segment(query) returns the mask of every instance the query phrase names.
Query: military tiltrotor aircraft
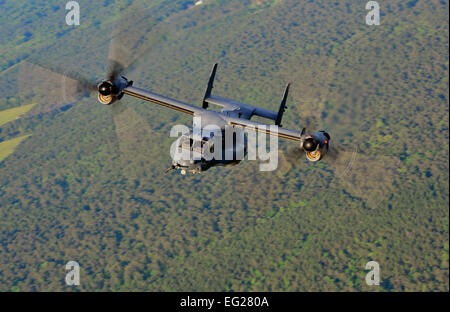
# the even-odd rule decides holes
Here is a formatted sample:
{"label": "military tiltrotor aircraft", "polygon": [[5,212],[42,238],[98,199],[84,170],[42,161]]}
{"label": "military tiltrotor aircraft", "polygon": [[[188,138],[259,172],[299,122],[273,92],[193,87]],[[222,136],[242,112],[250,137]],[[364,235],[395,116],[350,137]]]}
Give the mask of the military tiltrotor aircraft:
{"label": "military tiltrotor aircraft", "polygon": [[[286,87],[285,93],[277,112],[261,108],[224,98],[212,95],[213,85],[218,65],[215,63],[206,90],[202,107],[195,106],[181,101],[176,100],[133,86],[133,82],[124,77],[119,75],[117,69],[121,66],[113,66],[110,76],[97,85],[99,103],[110,105],[119,100],[125,95],[131,96],[160,105],[200,118],[202,127],[213,125],[218,127],[224,132],[226,127],[242,129],[249,131],[263,131],[267,134],[298,142],[305,153],[308,160],[314,162],[320,161],[327,153],[329,149],[330,135],[324,131],[319,131],[312,133],[307,133],[305,128],[301,131],[283,128],[281,124],[282,118],[286,108],[286,103],[290,85]],[[201,156],[188,158],[175,156],[170,170],[179,169],[183,175],[187,172],[199,173],[217,165],[221,166],[234,165],[241,161],[235,157],[228,159],[224,157],[214,158],[207,160]],[[204,130],[201,137],[196,138],[192,131],[182,135],[178,140],[177,145],[180,149],[186,148],[199,153],[203,150],[210,150],[214,149],[212,138],[214,134]],[[269,125],[250,120],[254,115],[273,120],[276,126],[275,131]],[[234,142],[231,147],[235,156],[241,150],[247,151],[246,145],[247,139],[240,142]],[[222,153],[225,154],[227,148],[225,144],[225,135],[222,135]],[[223,107],[220,111],[208,109],[210,104]]]}
{"label": "military tiltrotor aircraft", "polygon": [[[198,137],[194,127],[179,137],[176,143],[179,149],[184,150],[189,149],[193,155],[187,159],[183,153],[171,153],[173,162],[169,170],[179,169],[182,173],[191,172],[195,173],[205,171],[214,166],[222,166],[235,165],[243,159],[242,152],[246,155],[248,151],[248,135],[242,140],[242,132],[262,133],[298,142],[297,148],[305,152],[308,160],[312,162],[320,161],[329,151],[330,136],[326,131],[307,132],[305,128],[300,131],[283,128],[281,123],[285,110],[290,84],[286,88],[285,93],[277,112],[213,95],[212,91],[218,65],[215,64],[211,73],[201,107],[193,105],[148,91],[134,86],[132,81],[125,77],[130,68],[132,68],[138,59],[147,54],[146,50],[139,46],[142,43],[152,49],[156,42],[148,39],[149,35],[154,39],[161,33],[164,38],[167,24],[157,21],[154,26],[147,10],[136,10],[132,9],[130,17],[121,17],[116,24],[116,29],[112,31],[112,37],[110,42],[107,71],[102,81],[84,77],[79,72],[71,72],[66,69],[57,68],[53,65],[45,65],[40,61],[26,60],[32,64],[51,72],[43,72],[39,69],[36,77],[46,76],[49,82],[53,74],[60,75],[54,79],[65,82],[72,81],[79,96],[83,96],[89,93],[95,94],[100,103],[112,108],[113,115],[117,117],[118,108],[125,109],[129,106],[122,100],[125,95],[130,96],[179,111],[191,115],[194,120],[200,119],[201,137]],[[222,132],[230,128],[239,133],[239,139],[233,139],[233,144],[226,144],[226,134],[220,133],[223,148],[218,148],[218,133],[202,130],[212,125]],[[27,70],[24,70],[24,91],[28,92],[35,81]],[[140,19],[145,20],[151,30],[134,27],[135,21]],[[217,152],[213,158],[207,158],[198,155],[197,150]],[[272,120],[272,127],[268,124],[251,120],[253,115]],[[72,91],[66,90],[68,86],[62,86],[64,96]],[[209,109],[210,105],[220,106],[220,110]],[[53,86],[59,85],[53,82]],[[231,151],[233,157],[229,157]],[[40,78],[35,80],[39,82]]]}

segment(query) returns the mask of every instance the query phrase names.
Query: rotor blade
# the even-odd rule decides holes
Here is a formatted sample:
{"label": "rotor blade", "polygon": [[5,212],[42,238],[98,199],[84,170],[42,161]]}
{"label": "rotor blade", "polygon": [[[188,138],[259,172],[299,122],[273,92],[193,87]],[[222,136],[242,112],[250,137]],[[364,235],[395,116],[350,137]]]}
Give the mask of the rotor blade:
{"label": "rotor blade", "polygon": [[131,182],[139,178],[141,171],[138,172],[139,168],[145,168],[149,149],[151,149],[152,143],[151,130],[147,122],[132,108],[121,101],[117,101],[111,105],[115,127],[116,139],[117,137],[122,170],[125,177]]}
{"label": "rotor blade", "polygon": [[322,161],[334,169],[334,175],[337,177],[342,176],[346,176],[351,169],[353,164],[356,160],[360,152],[358,144],[344,146],[340,145],[330,144],[328,152],[324,157]]}
{"label": "rotor blade", "polygon": [[87,92],[97,92],[97,81],[88,78],[79,73],[68,69],[64,69],[60,67],[55,64],[45,64],[41,61],[31,59],[27,59],[25,62],[42,68],[45,70],[53,72],[53,73],[61,75],[63,79],[73,80],[77,82],[80,89]]}
{"label": "rotor blade", "polygon": [[388,202],[389,198],[395,191],[396,186],[395,182],[401,163],[400,159],[393,157],[387,157],[383,156],[375,157],[367,155],[362,153],[358,153],[357,157],[352,158],[352,161],[342,168],[335,164],[336,170],[340,172],[335,175],[337,181],[352,196],[360,198],[364,201],[367,208],[374,209],[384,207],[388,207]]}
{"label": "rotor blade", "polygon": [[107,77],[112,80],[127,72],[142,57],[149,54],[150,50],[166,38],[168,31],[168,25],[162,22],[155,16],[151,10],[138,6],[131,6],[122,13],[116,26],[113,32],[113,38],[110,43],[108,59],[109,65]]}
{"label": "rotor blade", "polygon": [[36,104],[32,111],[28,114],[35,115],[50,112],[62,108],[66,108],[76,102],[81,98],[96,90],[96,86],[92,82],[78,74],[68,71],[61,70],[55,66],[47,68],[30,62],[24,61],[19,66],[18,82],[19,86],[19,94],[22,105]]}
{"label": "rotor blade", "polygon": [[[356,200],[361,200],[365,207],[371,209],[376,209],[382,207],[388,207],[388,202],[390,197],[395,191],[396,186],[395,181],[399,173],[401,166],[401,162],[400,157],[372,154],[366,149],[361,150],[360,145],[355,143],[335,146],[331,144],[329,151],[319,163],[311,163],[305,160],[304,151],[298,147],[290,148],[286,151],[281,153],[280,173],[284,175],[288,172],[299,169],[306,169],[297,173],[299,179],[306,181],[309,185],[311,181],[319,180],[323,186],[342,188],[344,192]],[[331,177],[330,181],[327,177]]]}
{"label": "rotor blade", "polygon": [[[150,51],[166,38],[167,30],[167,25],[163,23],[154,15],[152,10],[138,5],[133,5],[118,13],[119,17],[114,29],[112,39],[109,46],[107,79],[113,80],[129,71],[143,56],[149,57]],[[146,163],[152,152],[152,132],[150,127],[146,120],[132,108],[133,101],[138,101],[127,98],[114,102],[110,107],[112,111],[116,132],[123,174],[131,184],[145,175],[144,171],[138,169],[147,167]]]}
{"label": "rotor blade", "polygon": [[284,159],[292,164],[298,164],[300,159],[303,158],[304,158],[304,151],[299,147],[291,147],[293,148],[288,148],[286,151],[282,152]]}
{"label": "rotor blade", "polygon": [[[295,113],[298,117],[298,123],[303,129],[305,127],[306,133],[312,133],[323,129],[320,129],[321,126],[320,121],[321,117],[320,112],[315,109],[318,107],[318,99],[314,98],[298,97],[294,97],[294,101],[298,105],[292,106]],[[309,109],[298,109],[301,107],[309,107]]]}
{"label": "rotor blade", "polygon": [[334,175],[334,179],[332,183],[337,187],[342,187],[346,193],[353,197],[360,198],[364,203],[367,208],[374,209],[381,206],[395,190],[395,179],[398,174],[398,170],[402,164],[398,157],[371,154],[367,149],[361,148],[361,145],[357,143],[342,145],[331,145],[329,152],[322,161],[326,164],[326,168],[332,170]]}

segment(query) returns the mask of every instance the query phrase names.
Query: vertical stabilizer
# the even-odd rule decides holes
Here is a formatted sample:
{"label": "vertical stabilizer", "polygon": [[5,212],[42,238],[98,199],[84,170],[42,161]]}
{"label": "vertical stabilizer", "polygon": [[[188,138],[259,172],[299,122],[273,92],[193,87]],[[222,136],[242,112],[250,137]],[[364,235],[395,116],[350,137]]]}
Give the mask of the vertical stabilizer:
{"label": "vertical stabilizer", "polygon": [[208,103],[206,100],[207,98],[211,96],[212,88],[213,90],[213,85],[215,77],[218,64],[216,63],[213,68],[207,87],[203,101],[203,103],[202,108],[207,109],[208,107]]}
{"label": "vertical stabilizer", "polygon": [[277,117],[275,121],[275,125],[282,127],[281,123],[284,112],[286,109],[286,103],[289,91],[290,85],[290,83],[289,83],[286,88],[283,98],[282,103],[281,101],[280,107],[278,112]]}

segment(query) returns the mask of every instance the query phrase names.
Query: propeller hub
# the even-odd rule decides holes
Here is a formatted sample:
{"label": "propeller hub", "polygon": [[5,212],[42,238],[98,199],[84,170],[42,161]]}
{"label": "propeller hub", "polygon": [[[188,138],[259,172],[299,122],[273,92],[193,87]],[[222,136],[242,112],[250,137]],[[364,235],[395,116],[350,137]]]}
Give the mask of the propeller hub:
{"label": "propeller hub", "polygon": [[312,152],[316,150],[317,149],[318,143],[315,139],[311,138],[307,138],[303,143],[303,149],[308,152]]}
{"label": "propeller hub", "polygon": [[101,95],[105,96],[109,96],[112,95],[113,91],[113,85],[111,82],[105,81],[98,86],[98,91]]}

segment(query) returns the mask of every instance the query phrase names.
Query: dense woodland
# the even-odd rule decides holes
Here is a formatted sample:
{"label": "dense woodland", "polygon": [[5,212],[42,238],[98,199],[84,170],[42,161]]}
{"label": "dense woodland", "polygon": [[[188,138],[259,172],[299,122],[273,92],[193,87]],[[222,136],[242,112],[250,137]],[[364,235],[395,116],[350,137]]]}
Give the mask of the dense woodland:
{"label": "dense woodland", "polygon": [[[449,177],[448,0],[381,1],[381,26],[365,25],[365,1],[247,0],[210,0],[196,7],[189,1],[81,1],[81,26],[65,25],[65,1],[0,1],[0,111],[36,103],[28,114],[0,126],[0,142],[28,135],[10,156],[0,162],[0,291],[430,291],[449,291]],[[125,97],[119,116],[97,102],[95,95],[75,98],[62,89],[61,77],[32,64],[76,71],[92,79],[101,80],[106,71],[109,44],[118,23],[127,26],[136,45],[129,44],[138,60],[127,74],[137,86],[200,106],[212,64],[220,63],[213,93],[276,111],[286,83],[292,84],[283,126],[295,129],[328,130],[336,146],[342,147],[338,160],[309,164],[301,153],[294,162],[288,155],[296,143],[282,141],[279,168],[272,172],[260,172],[257,161],[245,161],[231,168],[213,168],[200,175],[164,174],[171,163],[169,131],[174,124],[191,124],[190,117],[147,102]],[[65,286],[65,264],[73,259],[81,264],[81,286]],[[372,260],[380,263],[381,286],[367,286],[365,264]],[[357,146],[356,161],[351,158]]]}

